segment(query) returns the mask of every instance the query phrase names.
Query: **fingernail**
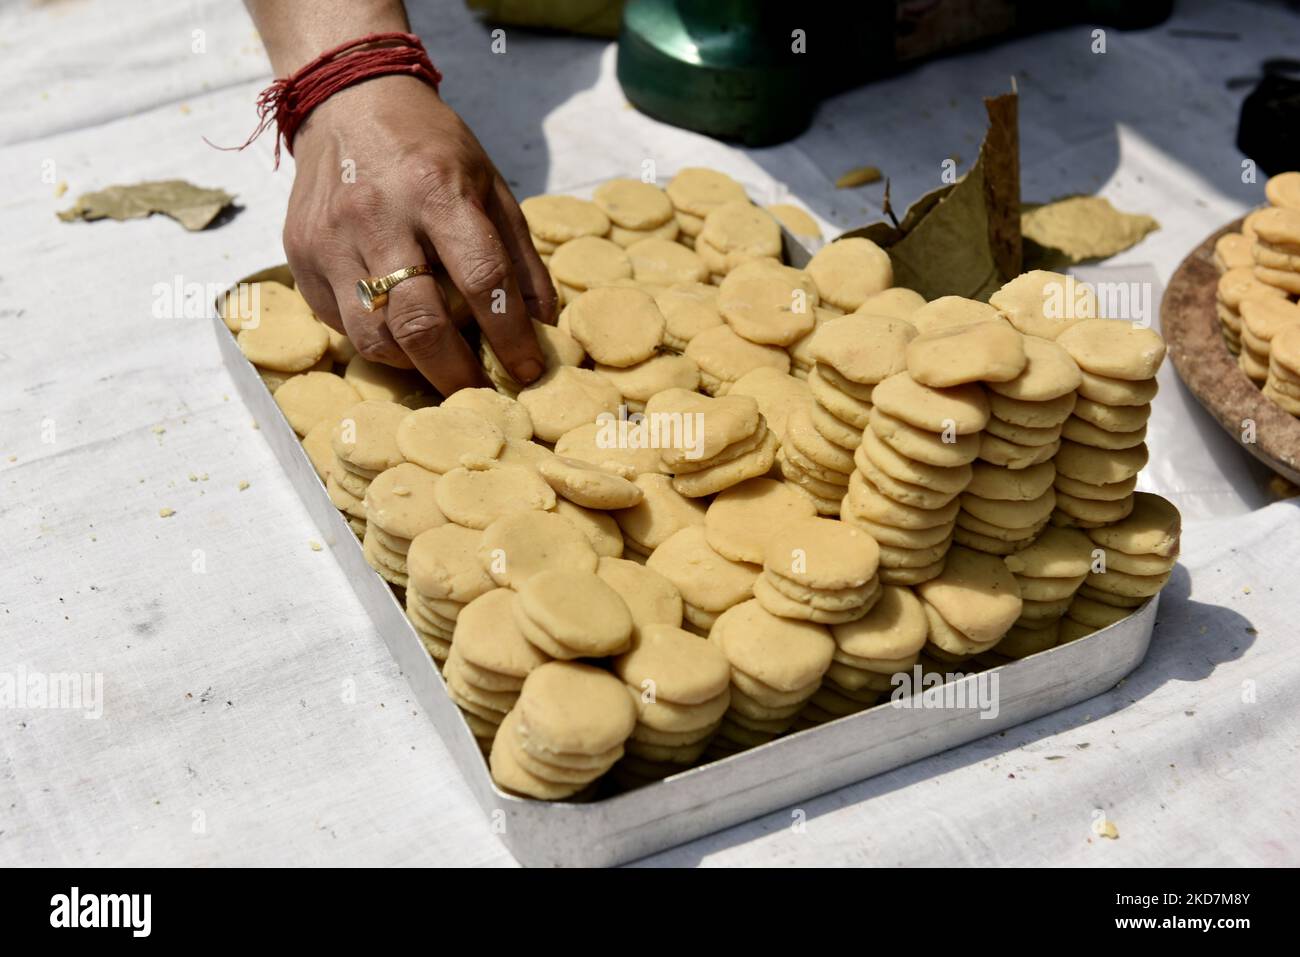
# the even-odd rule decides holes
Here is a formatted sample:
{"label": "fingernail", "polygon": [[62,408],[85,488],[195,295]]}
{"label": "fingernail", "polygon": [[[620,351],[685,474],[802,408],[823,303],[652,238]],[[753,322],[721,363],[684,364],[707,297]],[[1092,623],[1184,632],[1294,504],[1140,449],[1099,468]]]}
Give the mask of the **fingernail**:
{"label": "fingernail", "polygon": [[519,381],[526,384],[534,381],[543,373],[543,365],[534,359],[525,359],[519,363],[516,374]]}

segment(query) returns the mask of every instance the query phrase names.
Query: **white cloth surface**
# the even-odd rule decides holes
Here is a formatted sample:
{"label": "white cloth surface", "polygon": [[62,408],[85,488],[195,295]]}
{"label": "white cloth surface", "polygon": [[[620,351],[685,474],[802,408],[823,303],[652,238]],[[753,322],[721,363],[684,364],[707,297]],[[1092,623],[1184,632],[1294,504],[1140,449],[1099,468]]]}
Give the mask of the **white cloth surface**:
{"label": "white cloth surface", "polygon": [[[0,864],[511,864],[328,552],[309,548],[318,534],[225,375],[206,318],[155,318],[156,283],[219,287],[283,258],[279,237],[293,166],[272,174],[270,135],[242,153],[217,152],[202,142],[242,143],[270,68],[242,6],[229,0],[175,4],[90,0],[40,4],[0,4],[0,44],[7,80],[0,112],[0,466],[0,671],[103,673],[103,719],[61,709],[0,710]],[[657,855],[647,863],[726,865],[789,864],[1296,864],[1300,855],[1294,792],[1300,724],[1291,689],[1300,678],[1293,568],[1300,562],[1300,519],[1293,501],[1268,505],[1267,477],[1205,417],[1166,367],[1144,484],[1177,500],[1188,519],[1181,564],[1165,596],[1149,659],[1118,688],[1084,704],[805,803],[802,830],[782,811]],[[506,55],[491,54],[486,30],[456,2],[413,2],[413,19],[447,78],[443,94],[463,113],[520,196],[636,173],[651,158],[663,179],[690,163],[724,167],[768,200],[794,195],[836,231],[878,219],[881,187],[835,191],[839,173],[870,162],[887,172],[899,208],[937,183],[942,160],[956,151],[969,166],[985,127],[980,95],[1020,85],[1024,198],[1032,201],[1097,190],[1122,209],[1156,215],[1163,229],[1106,265],[1143,267],[1163,284],[1190,247],[1262,198],[1262,183],[1244,184],[1233,138],[1239,99],[1223,82],[1300,46],[1300,19],[1274,5],[1187,3],[1169,25],[1132,35],[1109,30],[1106,54],[1092,54],[1086,25],[940,61],[834,98],[794,143],[743,151],[653,122],[625,105],[609,43],[509,31]],[[191,235],[169,220],[62,225],[53,216],[79,193],[111,184],[173,176],[237,192],[243,211],[218,229]],[[1100,840],[1091,828],[1098,812],[1118,826],[1118,840]],[[1235,39],[1177,36],[1170,27],[1228,31]]]}

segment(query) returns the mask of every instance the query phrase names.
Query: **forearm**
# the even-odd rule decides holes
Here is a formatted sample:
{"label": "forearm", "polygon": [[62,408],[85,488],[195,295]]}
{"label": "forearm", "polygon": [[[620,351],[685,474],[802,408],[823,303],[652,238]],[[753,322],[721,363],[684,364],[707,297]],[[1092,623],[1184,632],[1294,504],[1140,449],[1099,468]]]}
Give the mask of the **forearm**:
{"label": "forearm", "polygon": [[326,50],[367,33],[410,30],[402,0],[244,0],[263,41],[277,77],[288,75]]}

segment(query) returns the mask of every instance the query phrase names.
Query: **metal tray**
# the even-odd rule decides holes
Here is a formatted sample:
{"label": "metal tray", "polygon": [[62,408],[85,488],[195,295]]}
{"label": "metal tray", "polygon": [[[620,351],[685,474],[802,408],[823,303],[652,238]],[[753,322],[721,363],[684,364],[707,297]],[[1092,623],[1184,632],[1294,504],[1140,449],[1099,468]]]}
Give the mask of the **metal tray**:
{"label": "metal tray", "polygon": [[[477,744],[389,586],[366,564],[359,541],[330,501],[295,433],[220,318],[214,319],[218,346],[236,387],[408,681],[417,700],[433,722],[477,800],[514,857],[526,866],[603,866],[629,861],[796,803],[1078,703],[1112,687],[1141,663],[1148,649],[1158,605],[1158,595],[1123,620],[1082,639],[921,693],[921,707],[899,708],[888,703],[687,771],[640,789],[590,803],[545,802],[514,797],[496,788]],[[948,687],[975,701],[975,681],[997,674],[998,706],[996,716],[982,717],[977,707],[933,707]],[[293,285],[286,266],[244,277],[243,282],[271,280]]]}

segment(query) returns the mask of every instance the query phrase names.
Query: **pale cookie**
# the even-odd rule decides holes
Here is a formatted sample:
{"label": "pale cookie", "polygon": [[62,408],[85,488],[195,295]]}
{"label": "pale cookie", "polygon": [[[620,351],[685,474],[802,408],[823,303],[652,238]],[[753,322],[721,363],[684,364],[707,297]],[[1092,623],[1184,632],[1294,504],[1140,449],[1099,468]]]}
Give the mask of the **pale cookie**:
{"label": "pale cookie", "polygon": [[889,317],[899,319],[907,319],[926,304],[924,297],[910,289],[899,287],[885,289],[867,297],[855,311],[860,315]]}
{"label": "pale cookie", "polygon": [[303,437],[301,443],[310,460],[317,475],[323,483],[335,466],[337,459],[332,447],[332,432],[339,418],[321,420]]}
{"label": "pale cookie", "polygon": [[1056,343],[1032,336],[1024,336],[1022,340],[1027,365],[1019,375],[1008,381],[987,383],[992,392],[1010,399],[1031,402],[1055,400],[1072,392],[1080,385],[1082,377],[1077,364],[1065,349]]}
{"label": "pale cookie", "polygon": [[899,373],[888,378],[877,385],[873,393],[873,404],[877,410],[919,428],[942,434],[947,433],[959,436],[976,433],[983,429],[989,417],[989,402],[983,389],[977,384],[968,384],[942,389],[933,388],[917,382],[907,373]]}
{"label": "pale cookie", "polygon": [[1261,210],[1251,216],[1257,240],[1276,246],[1294,249],[1300,247],[1300,209],[1288,208],[1280,206]]}
{"label": "pale cookie", "polygon": [[891,664],[889,671],[902,670],[909,665],[907,661],[923,647],[926,641],[927,625],[921,603],[910,588],[896,586],[884,586],[879,599],[865,616],[853,622],[837,625],[831,629],[838,651],[857,659],[900,659],[896,670]]}
{"label": "pale cookie", "polygon": [[978,460],[972,467],[969,482],[965,488],[966,492],[984,499],[1022,502],[1038,499],[1050,489],[1056,476],[1056,469],[1050,461],[1023,469],[1010,469]]}
{"label": "pale cookie", "polygon": [[989,404],[991,415],[1007,423],[1025,428],[1045,429],[1059,427],[1069,416],[1076,402],[1076,392],[1067,392],[1054,399],[1039,401],[1028,401],[1007,397],[989,390],[986,394]]}
{"label": "pale cookie", "polygon": [[1255,276],[1254,266],[1247,268],[1238,268],[1227,271],[1220,277],[1216,292],[1217,298],[1220,303],[1232,310],[1238,310],[1243,300],[1259,297],[1286,298],[1286,291],[1277,287],[1263,282]]}
{"label": "pale cookie", "polygon": [[642,489],[631,481],[579,460],[562,457],[557,455],[542,463],[537,470],[554,491],[575,504],[591,508],[606,509],[618,509],[629,508],[637,504],[642,498]]}
{"label": "pale cookie", "polygon": [[1054,460],[1058,473],[1089,484],[1102,485],[1126,480],[1138,474],[1148,461],[1148,451],[1145,444],[1122,450],[1102,450],[1064,440]]}
{"label": "pale cookie", "polygon": [[827,611],[867,610],[879,597],[880,583],[874,575],[863,585],[839,589],[825,589],[813,587],[772,570],[766,570],[759,579],[781,595],[800,604]]}
{"label": "pale cookie", "polygon": [[476,554],[484,537],[484,532],[450,524],[445,524],[422,532],[413,540],[406,556],[411,589],[424,597],[446,599],[466,604],[495,587]]}
{"label": "pale cookie", "polygon": [[945,329],[918,336],[909,343],[906,350],[907,371],[916,382],[933,387],[948,387],[983,381],[1008,382],[1021,374],[1028,364],[1022,334],[1002,322],[983,322]]}
{"label": "pale cookie", "polygon": [[533,438],[533,426],[527,410],[515,400],[490,388],[460,389],[441,403],[442,408],[466,409],[475,412],[496,426],[506,438],[526,440]]}
{"label": "pale cookie", "polygon": [[1132,575],[1113,569],[1109,569],[1102,573],[1093,572],[1088,578],[1087,584],[1097,591],[1121,597],[1133,599],[1144,599],[1156,595],[1164,586],[1170,577],[1169,573],[1157,575]]}
{"label": "pale cookie", "polygon": [[760,267],[737,280],[735,271],[721,284],[717,301],[720,313],[733,330],[744,339],[755,343],[785,346],[792,344],[813,330],[815,301],[811,301],[802,285],[780,272]]}
{"label": "pale cookie", "polygon": [[1221,273],[1236,268],[1251,268],[1254,264],[1254,259],[1252,253],[1252,241],[1239,233],[1228,233],[1219,238],[1215,243],[1214,252],[1214,262]]}
{"label": "pale cookie", "polygon": [[1122,449],[1131,448],[1145,441],[1147,430],[1145,424],[1132,431],[1113,431],[1099,427],[1077,416],[1071,416],[1062,427],[1062,436],[1071,441],[1101,449]]}
{"label": "pale cookie", "polygon": [[767,474],[772,469],[779,446],[779,442],[774,434],[763,426],[761,443],[750,451],[701,470],[675,474],[672,480],[673,487],[682,494],[691,497],[700,497],[717,493],[748,479]]}
{"label": "pale cookie", "polygon": [[756,580],[754,588],[754,597],[767,612],[782,618],[831,625],[855,620],[867,612],[867,605],[861,605],[841,610],[828,610],[795,600],[776,589],[767,575],[763,575]]}
{"label": "pale cookie", "polygon": [[1005,529],[1025,529],[1043,522],[1051,515],[1056,499],[1055,488],[1049,485],[1038,498],[1020,501],[986,498],[966,492],[960,498],[962,511],[992,525]]}
{"label": "pale cookie", "polygon": [[626,547],[647,556],[681,529],[692,526],[703,527],[707,518],[705,504],[685,496],[675,490],[668,476],[656,474],[641,474],[634,481],[642,489],[643,499],[635,506],[615,512],[614,516],[624,536]]}
{"label": "pale cookie", "polygon": [[808,383],[772,368],[760,367],[744,375],[734,383],[728,393],[730,397],[745,396],[753,398],[769,427],[778,438],[783,440],[788,419],[793,410],[801,405],[811,404],[812,396]]}
{"label": "pale cookie", "polygon": [[490,461],[495,459],[503,447],[505,438],[500,429],[477,413],[466,409],[431,407],[412,412],[401,421],[396,432],[397,447],[406,459],[439,474],[443,474],[469,461]]}
{"label": "pale cookie", "polygon": [[751,342],[741,337],[726,324],[701,331],[689,342],[684,354],[695,360],[700,370],[702,387],[711,395],[724,395],[734,382],[750,371],[762,367],[772,368],[784,374],[790,371],[790,357],[783,349]]}
{"label": "pale cookie", "polygon": [[610,673],[591,666],[569,662],[549,662],[533,670],[525,680],[518,704],[520,743],[531,755],[564,765],[566,756],[602,756],[622,745],[631,734],[637,720],[636,709],[625,685]]}
{"label": "pale cookie", "polygon": [[1027,468],[1050,460],[1059,449],[1059,442],[1038,446],[1027,446],[1008,441],[986,431],[981,435],[980,450],[980,458],[988,462],[1014,469]]}
{"label": "pale cookie", "polygon": [[814,426],[810,406],[804,406],[792,411],[787,421],[784,444],[823,469],[847,475],[853,471],[854,466],[853,453],[827,440]]}
{"label": "pale cookie", "polygon": [[640,290],[616,286],[604,286],[583,292],[566,310],[571,334],[597,363],[621,368],[642,362],[652,356],[662,340],[665,321],[651,296]]}
{"label": "pale cookie", "polygon": [[810,588],[823,589],[855,588],[868,584],[877,571],[879,559],[879,549],[875,541],[862,530],[840,522],[819,518],[805,518],[780,527],[770,536],[763,551],[765,568]]}
{"label": "pale cookie", "polygon": [[699,256],[680,244],[664,238],[647,238],[636,241],[627,247],[627,254],[632,266],[633,276],[637,281],[668,286],[678,283],[704,282],[708,278],[709,270]]}
{"label": "pale cookie", "polygon": [[686,705],[650,697],[644,694],[629,695],[637,708],[638,729],[649,729],[660,734],[701,736],[712,732],[728,709],[731,699],[731,689],[727,688],[717,696],[700,704]]}
{"label": "pale cookie", "polygon": [[817,624],[777,617],[764,610],[755,599],[736,605],[718,618],[715,637],[732,667],[779,691],[790,692],[806,688],[810,695],[831,663],[835,645],[827,628]]}
{"label": "pale cookie", "polygon": [[820,306],[820,296],[812,279],[804,270],[785,265],[777,260],[770,258],[761,258],[740,265],[730,271],[717,288],[720,297],[743,281],[753,278],[764,276],[775,276],[783,278],[792,286],[803,290],[808,304],[814,307]]}
{"label": "pale cookie", "polygon": [[665,320],[663,343],[666,347],[683,352],[695,336],[706,329],[723,325],[724,321],[716,306],[719,288],[710,284],[693,282],[689,283],[675,283],[653,297]]}
{"label": "pale cookie", "polygon": [[[1067,600],[1075,593],[1086,578],[1086,573],[1072,578],[1062,578],[1034,577],[1016,573],[1016,578],[1021,590],[1022,598],[1026,601],[1054,601]],[[1032,545],[1003,560],[1010,562],[1013,559],[1017,559],[1039,543],[1037,539]],[[1044,535],[1053,531],[1078,531],[1073,529],[1048,528],[1044,530]]]}
{"label": "pale cookie", "polygon": [[412,463],[401,463],[383,472],[369,484],[364,498],[366,515],[369,522],[385,533],[409,541],[425,531],[446,523],[447,519],[437,505],[436,490],[439,480],[437,475]]}
{"label": "pale cookie", "polygon": [[[1136,406],[1115,406],[1080,398],[1073,411],[1073,416],[1083,420],[1098,428],[1111,432],[1131,432],[1145,427],[1150,416],[1152,406],[1148,403]],[[1074,438],[1067,434],[1066,438]]]}
{"label": "pale cookie", "polygon": [[1124,321],[1103,319],[1092,319],[1079,322],[1061,334],[1056,340],[1070,355],[1082,370],[1101,376],[1128,381],[1143,380],[1154,377],[1165,355],[1165,343],[1158,333],[1152,329]]}
{"label": "pale cookie", "polygon": [[1051,445],[1061,439],[1062,429],[1061,425],[1037,428],[1017,425],[1005,421],[992,414],[986,425],[985,430],[988,434],[1019,446],[1038,446]]}
{"label": "pale cookie", "polygon": [[337,420],[350,408],[360,402],[361,398],[354,388],[341,377],[328,372],[308,372],[293,377],[274,392],[274,399],[291,426],[299,436],[305,436],[320,422],[328,419]]}
{"label": "pale cookie", "polygon": [[563,242],[551,256],[549,267],[552,274],[558,281],[578,290],[587,290],[600,284],[633,277],[631,262],[624,249],[608,239],[586,236]]}
{"label": "pale cookie", "polygon": [[747,200],[720,204],[705,214],[705,223],[697,238],[697,250],[702,242],[727,256],[729,269],[739,265],[740,261],[732,261],[733,255],[748,259],[763,257],[780,257],[782,248],[779,224],[771,214],[759,207],[753,205]]}
{"label": "pale cookie", "polygon": [[598,562],[598,556],[586,535],[572,523],[558,513],[542,511],[524,511],[500,518],[483,531],[476,549],[476,560],[486,575],[498,585],[520,589],[534,576],[544,571],[558,569],[573,571],[594,572]]}
{"label": "pale cookie", "polygon": [[292,290],[274,283],[260,283],[258,287],[258,301],[254,316],[241,318],[236,340],[241,351],[248,360],[259,368],[285,373],[302,372],[315,366],[327,353],[329,342],[327,327],[318,321],[304,300]]}
{"label": "pale cookie", "polygon": [[708,543],[723,556],[734,561],[762,564],[765,543],[774,531],[796,520],[814,518],[815,510],[807,499],[780,482],[764,478],[754,478],[733,486],[719,494],[709,506],[705,516],[705,532]]}
{"label": "pale cookie", "polygon": [[621,402],[621,397],[616,387],[605,378],[593,371],[565,366],[547,372],[542,378],[519,393],[519,400],[531,417],[536,435],[543,441],[554,442],[566,433],[579,426],[595,422],[602,413],[615,414]]}
{"label": "pale cookie", "polygon": [[507,792],[546,801],[557,801],[572,797],[589,785],[589,780],[562,782],[548,780],[537,775],[525,768],[519,759],[521,753],[517,740],[518,716],[511,713],[502,723],[502,728],[494,738],[489,757],[489,766],[494,783]]}
{"label": "pale cookie", "polygon": [[698,390],[700,382],[699,369],[695,361],[687,356],[668,353],[661,353],[634,365],[625,368],[597,365],[594,370],[611,382],[617,389],[630,406],[634,403],[644,409],[645,403],[657,393],[670,389]]}
{"label": "pale cookie", "polygon": [[746,396],[731,396],[712,398],[681,389],[669,389],[653,397],[647,404],[647,414],[682,422],[682,427],[670,434],[671,442],[661,443],[660,453],[665,465],[673,470],[693,462],[704,463],[717,459],[729,447],[755,436],[762,424],[757,401]]}
{"label": "pale cookie", "polygon": [[[823,385],[843,394],[847,397],[854,399],[869,409],[874,389],[875,383],[862,383],[854,381],[846,377],[833,366],[823,362],[815,362],[812,371]],[[812,378],[810,374],[810,388]],[[890,363],[891,366],[898,363]],[[900,369],[895,371],[904,371]]]}
{"label": "pale cookie", "polygon": [[[456,620],[455,649],[467,665],[521,682],[533,670],[549,659],[526,640],[514,621],[513,608],[517,596],[510,589],[498,588],[487,592],[470,602],[461,609]],[[466,670],[467,677],[474,672]]]}
{"label": "pale cookie", "polygon": [[679,241],[689,248],[693,248],[696,238],[703,227],[704,221],[703,217],[693,215],[677,208],[674,214],[674,218],[679,228]]}
{"label": "pale cookie", "polygon": [[1257,279],[1290,295],[1300,295],[1300,272],[1272,268],[1257,264],[1254,268],[1254,273]]}
{"label": "pale cookie", "polygon": [[1252,255],[1253,265],[1294,272],[1300,271],[1300,247],[1295,244],[1287,245],[1280,245],[1267,242],[1261,238],[1256,240],[1252,248]]}
{"label": "pale cookie", "polygon": [[730,683],[730,663],[720,647],[675,627],[661,624],[650,624],[640,631],[631,650],[615,659],[613,666],[615,673],[629,686],[639,694],[652,690],[655,698],[679,704],[696,705],[710,701],[726,691]]}
{"label": "pale cookie", "polygon": [[1074,579],[1085,575],[1091,567],[1093,546],[1085,534],[1074,529],[1060,528],[1047,528],[1032,545],[1005,560],[1007,567],[1016,574],[1042,578]]}
{"label": "pale cookie", "polygon": [[334,473],[327,475],[325,484],[328,496],[334,506],[352,518],[360,519],[362,524],[361,533],[364,534],[365,510],[363,499],[353,495],[339,485]]}
{"label": "pale cookie", "polygon": [[684,603],[676,586],[654,570],[630,560],[601,556],[596,574],[623,599],[632,617],[634,647],[637,639],[647,627],[658,626],[681,627]]}
{"label": "pale cookie", "polygon": [[1274,175],[1266,182],[1265,189],[1266,197],[1272,206],[1293,210],[1300,211],[1300,172],[1290,171]]}
{"label": "pale cookie", "polygon": [[246,322],[252,328],[258,324],[262,316],[277,313],[295,313],[301,316],[315,317],[303,296],[295,289],[277,282],[269,281],[243,283],[223,296],[219,309],[220,316],[231,333],[237,334]]}
{"label": "pale cookie", "polygon": [[979,322],[1000,320],[997,310],[988,304],[958,296],[945,296],[928,303],[914,312],[907,320],[920,332],[926,334]]}
{"label": "pale cookie", "polygon": [[677,587],[687,605],[709,614],[716,615],[752,596],[754,583],[759,571],[757,566],[731,561],[717,552],[709,545],[702,525],[692,525],[679,530],[657,547],[647,560],[647,566],[665,577]]}
{"label": "pale cookie", "polygon": [[953,533],[963,530],[997,541],[1020,544],[1028,544],[1046,524],[1046,518],[1039,518],[1031,524],[1018,528],[1008,528],[977,517],[969,511],[960,511],[956,519],[956,528]]}
{"label": "pale cookie", "polygon": [[916,329],[905,319],[851,314],[827,321],[818,327],[811,348],[812,355],[817,362],[830,366],[844,378],[855,383],[873,385],[907,369],[906,353],[909,343],[917,337]]}
{"label": "pale cookie", "polygon": [[1089,484],[1060,474],[1054,478],[1057,490],[1075,498],[1096,501],[1117,501],[1127,498],[1136,488],[1137,476],[1117,482],[1104,484]]}
{"label": "pale cookie", "polygon": [[850,312],[861,307],[867,299],[893,285],[893,270],[889,255],[871,240],[859,237],[835,240],[816,253],[805,268],[816,284],[822,300]]}
{"label": "pale cookie", "polygon": [[563,498],[558,498],[555,513],[564,518],[585,535],[592,547],[600,557],[621,558],[624,551],[623,537],[613,516],[606,512],[583,507]]}
{"label": "pale cookie", "polygon": [[865,530],[883,547],[910,549],[919,549],[933,547],[947,540],[952,531],[951,522],[927,528],[900,528],[873,521],[857,513],[852,514],[846,513],[843,519]]}
{"label": "pale cookie", "polygon": [[747,197],[743,186],[726,174],[709,168],[697,167],[687,167],[680,170],[667,185],[666,192],[676,210],[703,219],[715,208],[726,203],[747,202]]}
{"label": "pale cookie", "polygon": [[930,509],[913,506],[898,502],[885,495],[877,488],[859,471],[855,471],[850,478],[848,492],[842,505],[842,513],[846,522],[862,517],[869,521],[898,528],[927,529],[950,523],[955,519],[960,508],[960,500],[955,498],[943,507]]}
{"label": "pale cookie", "polygon": [[610,229],[610,220],[597,204],[587,200],[563,195],[541,195],[527,198],[520,203],[520,209],[527,222],[531,234],[553,245],[550,251],[554,252],[556,246],[581,237],[603,237]]}
{"label": "pale cookie", "polygon": [[856,450],[862,443],[864,430],[839,419],[831,413],[820,403],[812,403],[808,408],[813,426],[819,434],[836,446],[851,451]]}
{"label": "pale cookie", "polygon": [[995,647],[997,652],[1012,658],[1021,659],[1056,646],[1059,641],[1059,626],[1054,618],[1049,626],[1039,629],[1031,629],[1013,625]]}
{"label": "pale cookie", "polygon": [[1158,495],[1138,491],[1134,496],[1134,507],[1128,518],[1112,526],[1089,530],[1088,535],[1094,543],[1130,555],[1153,555],[1169,557],[1178,553],[1181,524],[1181,516],[1173,504]]}
{"label": "pale cookie", "polygon": [[[531,320],[533,330],[547,369],[553,369],[562,366],[580,366],[586,355],[580,344],[568,333],[556,327]],[[493,351],[487,339],[483,337],[480,344],[480,357],[488,377],[498,389],[510,396],[516,396],[523,386],[509,374]]]}
{"label": "pale cookie", "polygon": [[842,421],[858,429],[865,429],[870,421],[872,406],[870,402],[853,396],[834,385],[828,377],[831,368],[819,363],[808,373],[807,382],[812,398],[827,411]]}
{"label": "pale cookie", "polygon": [[331,433],[331,447],[342,463],[374,473],[393,467],[407,458],[401,450],[397,435],[402,425],[413,413],[405,407],[391,402],[376,400],[368,400],[356,404],[345,410]]}
{"label": "pale cookie", "polygon": [[620,595],[593,572],[554,569],[541,572],[529,578],[519,590],[519,599],[515,606],[516,622],[524,628],[525,637],[531,635],[525,623],[537,628],[555,645],[567,653],[561,657],[602,657],[624,653],[630,647],[632,632],[632,615]]}
{"label": "pale cookie", "polygon": [[460,467],[443,474],[437,484],[435,493],[438,506],[446,517],[457,524],[470,528],[485,529],[499,518],[522,511],[550,511],[555,508],[556,498],[551,486],[532,470],[516,467],[464,468]]}
{"label": "pale cookie", "polygon": [[1166,556],[1152,555],[1131,555],[1112,549],[1105,549],[1105,562],[1107,568],[1133,575],[1144,576],[1162,575],[1171,572],[1177,562],[1177,555]]}
{"label": "pale cookie", "polygon": [[1023,274],[1005,284],[989,298],[989,304],[1019,331],[1025,334],[1051,340],[1080,320],[1095,318],[1099,315],[1096,294],[1091,285],[1062,274],[1041,270],[1034,270]]}
{"label": "pale cookie", "polygon": [[[661,473],[665,471],[659,449],[655,443],[656,433],[632,427],[632,423],[628,421],[626,434],[620,431],[620,420],[612,414],[595,422],[587,423],[564,433],[555,443],[555,454],[585,462],[619,475],[630,478],[647,473]],[[643,438],[648,438],[650,442],[642,442]]]}
{"label": "pale cookie", "polygon": [[818,240],[822,238],[821,230],[815,219],[801,207],[791,204],[780,203],[767,206],[767,210],[788,230],[797,236]]}
{"label": "pale cookie", "polygon": [[691,247],[674,243],[681,229],[675,219],[670,219],[659,226],[643,230],[632,230],[616,225],[612,225],[608,237],[611,241],[625,249],[629,249],[638,243],[648,240],[671,243],[690,253]]}
{"label": "pale cookie", "polygon": [[1290,378],[1300,379],[1300,327],[1285,327],[1274,334],[1271,344],[1270,358],[1276,378],[1283,382]]}
{"label": "pale cookie", "polygon": [[978,455],[981,437],[977,432],[965,435],[938,432],[918,427],[886,413],[881,409],[873,408],[870,417],[870,427],[874,433],[899,454],[926,464],[942,467],[957,467],[971,463]]}
{"label": "pale cookie", "polygon": [[647,230],[661,225],[673,217],[673,207],[668,195],[654,185],[630,178],[616,178],[604,182],[594,190],[593,201],[605,214],[613,224],[631,230]]}
{"label": "pale cookie", "polygon": [[888,497],[899,503],[922,508],[935,509],[945,506],[957,496],[957,491],[939,491],[926,486],[897,479],[881,470],[867,456],[861,456],[856,459],[857,469],[875,488]]}
{"label": "pale cookie", "polygon": [[998,640],[1020,616],[1022,603],[1015,578],[1002,559],[972,551],[962,547],[954,547],[948,554],[944,570],[938,577],[917,586],[918,595],[936,610],[941,617],[970,641],[982,643]]}

